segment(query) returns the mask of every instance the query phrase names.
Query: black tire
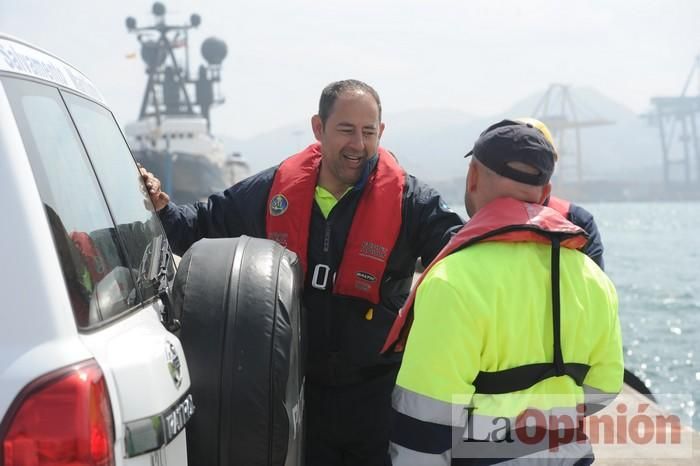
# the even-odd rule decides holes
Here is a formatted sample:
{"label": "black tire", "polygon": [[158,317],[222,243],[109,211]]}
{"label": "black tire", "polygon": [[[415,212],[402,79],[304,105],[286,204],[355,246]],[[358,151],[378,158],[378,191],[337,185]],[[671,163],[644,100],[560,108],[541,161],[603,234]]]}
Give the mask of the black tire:
{"label": "black tire", "polygon": [[176,277],[173,291],[175,312],[181,323],[180,335],[191,377],[191,389],[196,409],[187,431],[188,463],[194,466],[294,466],[303,464],[303,351],[301,341],[301,270],[296,255],[272,241],[244,237],[228,239],[206,239],[198,242],[182,257]]}

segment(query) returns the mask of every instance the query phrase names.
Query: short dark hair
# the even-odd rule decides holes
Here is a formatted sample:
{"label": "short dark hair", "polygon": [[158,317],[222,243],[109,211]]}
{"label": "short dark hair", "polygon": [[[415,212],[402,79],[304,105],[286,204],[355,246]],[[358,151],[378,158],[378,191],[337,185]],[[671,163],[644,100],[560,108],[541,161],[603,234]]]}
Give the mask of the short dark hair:
{"label": "short dark hair", "polygon": [[369,93],[373,97],[377,104],[379,112],[379,120],[381,123],[381,114],[382,110],[379,96],[375,89],[366,83],[353,79],[339,81],[333,82],[326,86],[323,90],[320,97],[318,114],[324,126],[332,111],[333,106],[339,95],[348,91],[363,91]]}

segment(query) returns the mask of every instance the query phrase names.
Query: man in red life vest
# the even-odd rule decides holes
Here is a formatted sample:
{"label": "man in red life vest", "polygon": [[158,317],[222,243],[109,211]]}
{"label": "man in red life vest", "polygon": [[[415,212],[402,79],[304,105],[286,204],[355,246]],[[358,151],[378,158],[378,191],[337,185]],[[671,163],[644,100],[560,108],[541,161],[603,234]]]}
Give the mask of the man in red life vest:
{"label": "man in red life vest", "polygon": [[408,296],[417,257],[427,266],[449,239],[448,230],[462,224],[460,217],[449,209],[436,191],[404,172],[389,152],[378,146],[384,127],[379,96],[373,88],[360,81],[349,80],[332,83],[322,91],[318,113],[310,120],[317,142],[278,165],[253,176],[202,203],[176,207],[160,189],[160,182],[144,169],[142,173],[174,251],[180,255],[200,238],[246,235],[274,239],[298,254],[305,270],[304,302],[306,311],[308,353],[305,410],[307,426],[306,466],[382,466],[388,463],[387,455],[391,408],[390,398],[402,353],[398,352],[386,358],[378,354],[400,307]]}
{"label": "man in red life vest", "polygon": [[394,423],[390,451],[394,466],[426,466],[506,464],[591,464],[594,455],[582,429],[582,418],[619,393],[623,379],[623,358],[615,288],[600,267],[580,250],[587,244],[586,232],[543,203],[549,196],[556,155],[554,148],[534,125],[506,119],[486,129],[475,143],[467,176],[465,202],[470,219],[426,270],[396,321],[383,349],[387,353],[406,348],[393,397]]}

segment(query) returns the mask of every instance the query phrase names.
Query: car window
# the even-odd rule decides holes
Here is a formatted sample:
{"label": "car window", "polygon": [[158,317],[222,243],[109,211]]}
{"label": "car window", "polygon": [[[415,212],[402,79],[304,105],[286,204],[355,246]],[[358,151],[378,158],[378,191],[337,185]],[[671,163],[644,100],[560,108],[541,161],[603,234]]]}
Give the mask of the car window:
{"label": "car window", "polygon": [[11,78],[3,78],[3,84],[24,143],[51,229],[78,327],[87,328],[113,318],[133,307],[139,301],[131,270],[119,242],[114,224],[90,163],[60,95],[56,88]]}
{"label": "car window", "polygon": [[126,251],[129,262],[134,270],[138,270],[136,283],[144,300],[154,296],[158,291],[157,274],[161,265],[168,266],[164,271],[170,280],[174,275],[174,269],[171,261],[160,265],[161,253],[168,254],[166,238],[140,176],[134,160],[114,118],[108,110],[88,100],[66,92],[62,93],[99,180]]}
{"label": "car window", "polygon": [[139,150],[133,155],[154,173],[159,173],[169,177],[161,179],[164,189],[175,203],[190,203],[206,199],[211,193],[225,190],[227,186],[224,180],[224,172],[205,158],[197,155],[175,152],[167,155],[163,151],[147,150]]}

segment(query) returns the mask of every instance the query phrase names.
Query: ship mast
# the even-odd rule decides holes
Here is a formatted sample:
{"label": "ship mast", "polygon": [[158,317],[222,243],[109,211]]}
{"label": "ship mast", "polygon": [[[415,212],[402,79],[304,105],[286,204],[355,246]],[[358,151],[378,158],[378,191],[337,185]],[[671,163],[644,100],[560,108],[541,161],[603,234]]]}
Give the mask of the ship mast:
{"label": "ship mast", "polygon": [[135,34],[141,46],[141,57],[145,63],[148,78],[139,113],[139,120],[154,118],[159,127],[164,117],[201,116],[207,120],[207,130],[211,132],[210,109],[213,105],[224,103],[224,98],[220,96],[218,85],[220,78],[221,65],[227,53],[227,47],[224,41],[213,37],[208,38],[202,43],[201,52],[206,64],[200,65],[194,79],[190,76],[189,49],[189,30],[196,28],[201,24],[201,17],[197,14],[191,14],[189,24],[169,25],[165,22],[166,8],[161,2],[155,2],[152,7],[152,12],[155,18],[154,24],[148,26],[138,27],[135,17],[126,17],[126,26],[128,31]]}

